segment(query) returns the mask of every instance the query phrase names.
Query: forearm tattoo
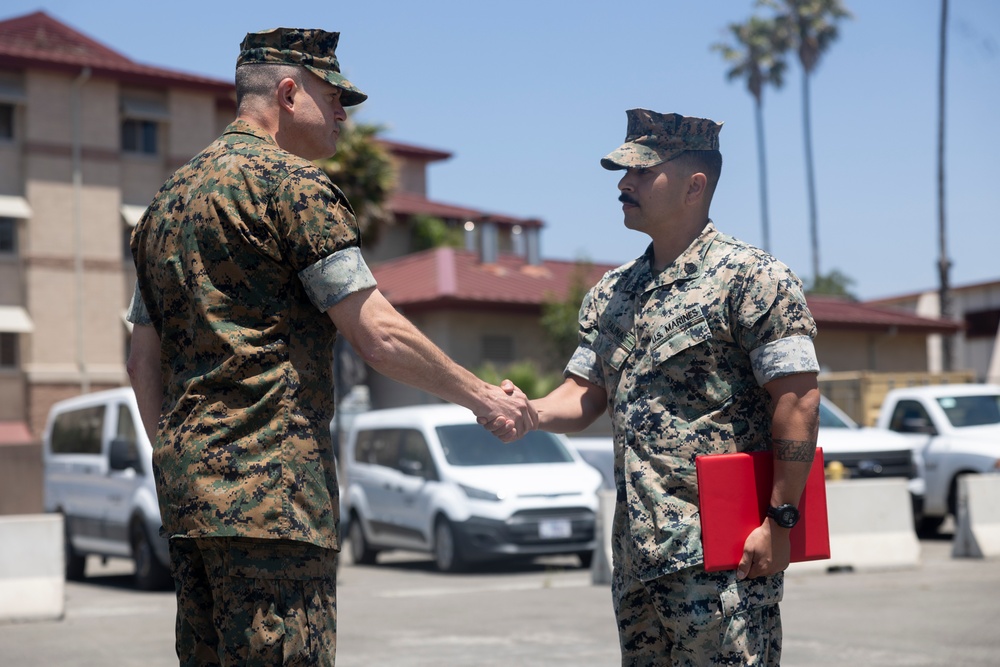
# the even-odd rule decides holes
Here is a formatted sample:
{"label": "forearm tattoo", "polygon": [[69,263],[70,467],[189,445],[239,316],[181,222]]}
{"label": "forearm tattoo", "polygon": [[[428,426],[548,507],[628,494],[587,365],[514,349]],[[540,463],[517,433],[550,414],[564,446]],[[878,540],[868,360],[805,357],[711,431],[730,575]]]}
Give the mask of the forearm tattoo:
{"label": "forearm tattoo", "polygon": [[805,462],[812,462],[816,447],[816,441],[789,440],[787,439],[772,439],[773,449],[775,458],[782,461]]}

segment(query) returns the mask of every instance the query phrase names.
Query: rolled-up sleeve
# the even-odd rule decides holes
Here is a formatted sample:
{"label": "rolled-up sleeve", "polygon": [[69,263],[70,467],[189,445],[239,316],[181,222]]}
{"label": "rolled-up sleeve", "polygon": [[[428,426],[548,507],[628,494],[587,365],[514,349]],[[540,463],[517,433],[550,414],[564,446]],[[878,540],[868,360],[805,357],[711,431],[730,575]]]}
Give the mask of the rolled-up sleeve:
{"label": "rolled-up sleeve", "polygon": [[321,311],[325,311],[338,303],[351,294],[377,286],[376,282],[358,247],[349,247],[324,258],[303,270],[298,275],[311,302]]}
{"label": "rolled-up sleeve", "polygon": [[750,352],[750,358],[753,371],[758,384],[762,386],[772,380],[785,376],[799,373],[812,372],[818,373],[820,369],[812,339],[807,336],[792,336],[768,343]]}
{"label": "rolled-up sleeve", "polygon": [[126,316],[126,320],[134,325],[152,325],[152,321],[141,295],[137,281],[134,291],[130,306]]}

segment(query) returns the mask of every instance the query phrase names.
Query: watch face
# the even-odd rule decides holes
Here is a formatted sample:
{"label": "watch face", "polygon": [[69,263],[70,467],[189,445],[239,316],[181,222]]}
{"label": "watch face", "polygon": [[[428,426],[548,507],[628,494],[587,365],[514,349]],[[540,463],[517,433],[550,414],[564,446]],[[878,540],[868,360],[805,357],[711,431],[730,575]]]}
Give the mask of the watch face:
{"label": "watch face", "polygon": [[768,513],[776,522],[780,526],[784,528],[791,528],[795,526],[799,518],[799,512],[793,505],[785,504],[776,508],[772,507]]}

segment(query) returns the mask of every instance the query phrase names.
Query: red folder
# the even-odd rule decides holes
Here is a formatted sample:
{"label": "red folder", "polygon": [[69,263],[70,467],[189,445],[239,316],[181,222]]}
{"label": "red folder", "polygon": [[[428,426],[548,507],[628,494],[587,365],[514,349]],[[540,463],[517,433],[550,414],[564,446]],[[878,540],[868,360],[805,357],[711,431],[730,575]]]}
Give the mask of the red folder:
{"label": "red folder", "polygon": [[[745,540],[753,530],[763,523],[771,497],[773,476],[773,460],[771,451],[707,455],[698,456],[695,461],[699,492],[700,515],[705,569],[710,572],[736,569],[742,556]],[[799,504],[800,520],[790,532],[792,562],[826,559],[830,557],[830,550],[823,454],[818,447],[806,485]]]}

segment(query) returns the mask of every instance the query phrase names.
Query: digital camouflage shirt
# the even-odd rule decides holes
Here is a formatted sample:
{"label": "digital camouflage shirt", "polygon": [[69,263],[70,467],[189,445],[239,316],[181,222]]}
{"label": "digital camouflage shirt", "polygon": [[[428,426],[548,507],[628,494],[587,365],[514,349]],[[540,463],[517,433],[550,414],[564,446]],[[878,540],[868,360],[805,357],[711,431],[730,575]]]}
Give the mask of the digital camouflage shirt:
{"label": "digital camouflage shirt", "polygon": [[335,549],[340,506],[329,425],[334,410],[331,353],[336,331],[325,310],[350,294],[376,284],[360,254],[358,229],[348,201],[321,170],[310,162],[280,149],[271,137],[243,121],[235,121],[223,136],[177,171],[159,191],[133,233],[131,244],[137,271],[137,289],[128,319],[138,324],[152,324],[160,335],[164,398],[154,454],[154,471],[165,533],[171,536],[234,536],[299,540]]}
{"label": "digital camouflage shirt", "polygon": [[640,258],[607,273],[585,298],[580,312],[580,344],[565,371],[606,389],[614,434],[617,501],[614,522],[613,556],[616,566],[626,574],[646,580],[703,563],[698,510],[695,457],[704,454],[762,450],[769,448],[771,400],[763,384],[787,374],[819,371],[812,342],[816,330],[797,276],[767,253],[720,233],[710,221],[702,233],[678,259],[657,275],[651,270],[652,246]]}

